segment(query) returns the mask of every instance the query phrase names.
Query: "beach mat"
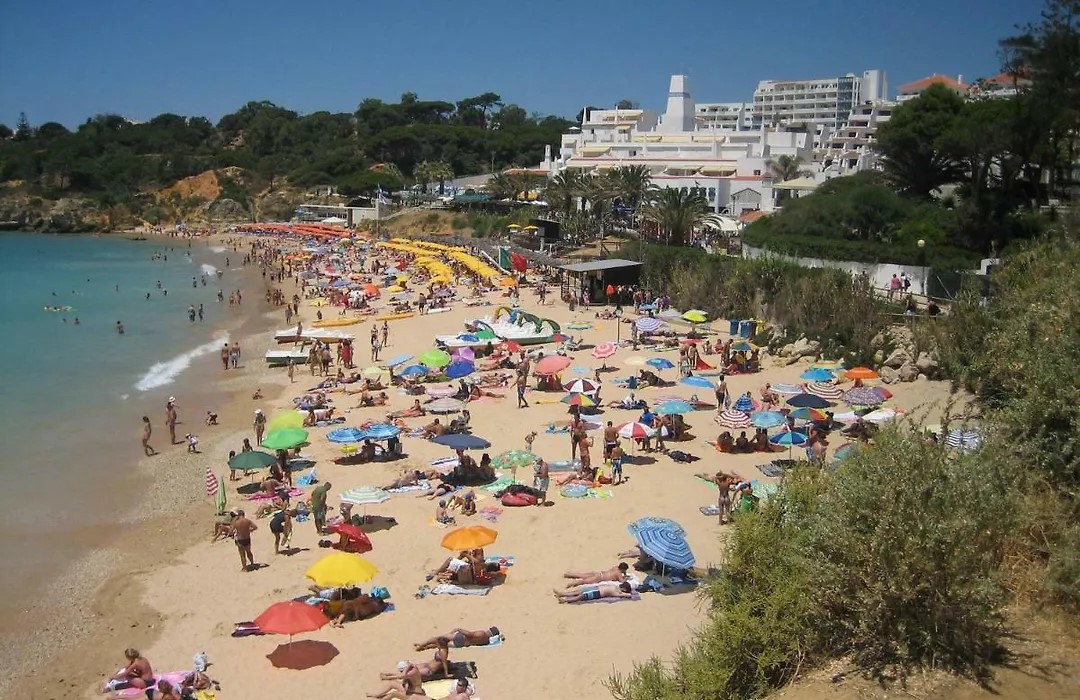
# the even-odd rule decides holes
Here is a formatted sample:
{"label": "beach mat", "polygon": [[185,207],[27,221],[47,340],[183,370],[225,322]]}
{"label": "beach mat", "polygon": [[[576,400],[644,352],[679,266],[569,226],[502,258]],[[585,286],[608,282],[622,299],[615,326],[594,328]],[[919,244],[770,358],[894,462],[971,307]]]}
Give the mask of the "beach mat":
{"label": "beach mat", "polygon": [[426,491],[431,489],[430,481],[422,480],[415,484],[391,489],[387,489],[387,493],[396,494],[419,491]]}
{"label": "beach mat", "polygon": [[720,508],[715,505],[704,505],[699,507],[699,511],[702,515],[715,517],[720,515]]}
{"label": "beach mat", "polygon": [[491,586],[478,586],[470,585],[462,586],[451,584],[440,584],[431,589],[430,595],[458,595],[485,596],[489,594],[491,590]]}

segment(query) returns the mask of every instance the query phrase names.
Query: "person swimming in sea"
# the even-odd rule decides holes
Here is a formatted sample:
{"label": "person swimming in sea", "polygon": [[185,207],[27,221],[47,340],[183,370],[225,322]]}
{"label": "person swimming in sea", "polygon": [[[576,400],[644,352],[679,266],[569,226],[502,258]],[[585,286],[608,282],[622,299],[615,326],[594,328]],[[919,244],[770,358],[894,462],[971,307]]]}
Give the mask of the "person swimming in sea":
{"label": "person swimming in sea", "polygon": [[116,330],[118,334],[124,334],[124,327],[122,323],[118,320],[116,323]]}

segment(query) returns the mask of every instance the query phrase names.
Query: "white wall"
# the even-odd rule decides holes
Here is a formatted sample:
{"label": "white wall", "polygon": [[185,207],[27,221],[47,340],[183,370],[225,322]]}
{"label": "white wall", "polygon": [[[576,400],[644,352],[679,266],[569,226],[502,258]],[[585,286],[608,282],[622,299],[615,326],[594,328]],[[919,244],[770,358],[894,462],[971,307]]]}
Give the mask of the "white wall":
{"label": "white wall", "polygon": [[794,262],[801,266],[811,268],[822,268],[826,267],[845,270],[853,276],[862,273],[868,274],[873,286],[879,288],[888,288],[890,280],[894,274],[899,276],[901,272],[906,272],[913,282],[910,291],[917,293],[924,293],[922,286],[924,280],[930,269],[914,265],[905,265],[890,263],[864,263],[849,261],[838,261],[804,257],[797,257],[779,254],[743,244],[742,251],[743,256],[750,259],[770,256]]}

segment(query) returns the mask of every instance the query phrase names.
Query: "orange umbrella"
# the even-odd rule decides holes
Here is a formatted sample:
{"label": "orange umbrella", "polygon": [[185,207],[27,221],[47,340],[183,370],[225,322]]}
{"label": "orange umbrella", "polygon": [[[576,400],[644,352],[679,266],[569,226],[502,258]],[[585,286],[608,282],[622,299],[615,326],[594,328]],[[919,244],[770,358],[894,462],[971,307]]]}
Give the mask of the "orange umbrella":
{"label": "orange umbrella", "polygon": [[374,284],[368,283],[364,285],[363,290],[365,294],[370,297],[379,296],[380,293],[377,287]]}
{"label": "orange umbrella", "polygon": [[295,634],[318,630],[330,621],[321,610],[305,603],[294,601],[286,601],[273,604],[256,618],[254,622],[263,633],[288,635],[290,639]]}
{"label": "orange umbrella", "polygon": [[572,364],[572,360],[568,357],[560,355],[550,355],[541,359],[536,365],[533,371],[534,375],[545,376],[557,374],[568,367]]}
{"label": "orange umbrella", "polygon": [[450,550],[465,550],[481,548],[494,543],[498,536],[498,532],[486,527],[477,525],[459,528],[445,535],[440,546]]}
{"label": "orange umbrella", "polygon": [[855,367],[845,372],[845,377],[850,379],[871,380],[879,378],[879,374],[870,368],[864,367]]}

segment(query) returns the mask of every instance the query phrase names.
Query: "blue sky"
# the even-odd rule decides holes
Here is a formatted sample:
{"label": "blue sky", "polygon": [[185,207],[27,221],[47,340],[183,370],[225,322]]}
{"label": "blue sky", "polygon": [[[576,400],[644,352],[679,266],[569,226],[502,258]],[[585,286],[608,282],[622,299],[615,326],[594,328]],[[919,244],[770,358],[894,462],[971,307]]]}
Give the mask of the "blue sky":
{"label": "blue sky", "polygon": [[393,100],[409,90],[426,99],[456,100],[491,90],[529,110],[572,117],[582,105],[608,106],[625,97],[652,109],[663,107],[669,74],[688,73],[694,98],[703,101],[748,101],[758,80],[825,77],[879,67],[887,72],[891,92],[902,83],[938,72],[970,78],[998,73],[997,39],[1014,33],[1017,25],[1037,19],[1040,0],[838,0],[757,2],[598,0],[524,2],[399,0],[186,0],[8,0],[0,5],[0,123],[13,125],[22,110],[34,124],[55,120],[73,127],[95,113],[112,112],[141,120],[163,112],[219,118],[250,100],[268,100],[300,112],[352,110],[365,96]]}

